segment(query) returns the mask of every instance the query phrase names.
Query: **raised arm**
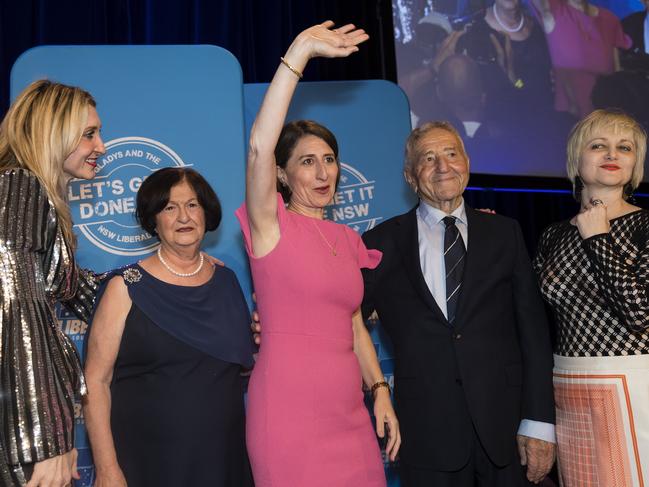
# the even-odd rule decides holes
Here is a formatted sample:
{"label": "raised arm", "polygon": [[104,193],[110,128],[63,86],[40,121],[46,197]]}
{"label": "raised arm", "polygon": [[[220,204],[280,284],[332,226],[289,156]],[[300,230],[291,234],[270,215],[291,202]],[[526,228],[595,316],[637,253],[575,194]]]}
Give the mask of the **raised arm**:
{"label": "raised arm", "polygon": [[545,33],[550,33],[554,30],[555,24],[555,19],[553,14],[552,14],[550,2],[549,0],[532,0],[530,3],[537,16],[542,23]]}
{"label": "raised arm", "polygon": [[297,84],[309,60],[315,57],[346,57],[358,50],[358,45],[369,38],[364,31],[350,24],[334,29],[331,20],[307,29],[298,35],[286,52],[265,95],[262,105],[251,129],[246,180],[246,202],[250,225],[253,252],[255,256],[262,256],[273,250],[280,237],[277,215],[276,179],[277,175],[274,152]]}

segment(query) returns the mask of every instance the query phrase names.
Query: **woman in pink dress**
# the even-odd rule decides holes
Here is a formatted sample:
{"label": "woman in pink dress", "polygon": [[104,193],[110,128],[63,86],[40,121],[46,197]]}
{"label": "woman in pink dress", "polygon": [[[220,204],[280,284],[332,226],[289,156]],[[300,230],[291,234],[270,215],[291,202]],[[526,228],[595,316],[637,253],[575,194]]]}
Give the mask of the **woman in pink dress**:
{"label": "woman in pink dress", "polygon": [[391,459],[395,459],[400,443],[398,424],[372,342],[363,322],[359,308],[363,292],[360,268],[377,266],[381,258],[381,252],[366,249],[358,235],[349,227],[324,220],[324,207],[332,201],[340,174],[337,144],[330,131],[315,122],[305,121],[294,122],[282,128],[292,96],[308,60],[314,57],[345,57],[358,50],[357,46],[369,37],[351,24],[333,30],[333,21],[310,27],[298,35],[285,54],[271,83],[251,131],[247,175],[246,204],[237,211],[249,256],[259,312],[264,324],[262,345],[249,387],[246,435],[256,487],[384,487],[386,483],[379,446],[363,399],[362,380],[372,390],[378,437],[388,436],[386,451]]}

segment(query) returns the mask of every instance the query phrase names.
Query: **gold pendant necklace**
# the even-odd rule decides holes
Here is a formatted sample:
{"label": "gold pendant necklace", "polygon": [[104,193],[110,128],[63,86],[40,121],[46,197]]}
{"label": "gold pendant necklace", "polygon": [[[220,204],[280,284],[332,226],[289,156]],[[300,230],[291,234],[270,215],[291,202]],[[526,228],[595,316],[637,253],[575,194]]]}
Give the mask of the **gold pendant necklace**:
{"label": "gold pendant necklace", "polygon": [[337,256],[336,245],[337,247],[337,236],[333,246],[331,245],[317,225],[312,219],[311,222],[313,224],[323,240],[329,248],[333,256]]}
{"label": "gold pendant necklace", "polygon": [[305,216],[309,219],[319,234],[321,238],[325,243],[330,250],[333,256],[337,256],[337,250],[336,252],[337,242],[337,236],[335,241],[333,247],[329,242],[320,229],[314,220],[314,217],[304,214],[294,207],[290,203],[286,206],[288,210],[300,215]]}

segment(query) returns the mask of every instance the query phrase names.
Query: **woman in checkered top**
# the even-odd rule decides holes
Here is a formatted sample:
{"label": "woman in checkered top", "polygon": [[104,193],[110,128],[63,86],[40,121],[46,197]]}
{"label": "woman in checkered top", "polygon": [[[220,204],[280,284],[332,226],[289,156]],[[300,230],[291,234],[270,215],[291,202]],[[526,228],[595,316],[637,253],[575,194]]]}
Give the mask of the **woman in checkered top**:
{"label": "woman in checkered top", "polygon": [[581,204],[580,212],[570,220],[551,225],[543,232],[535,262],[542,292],[554,311],[558,333],[555,355],[554,381],[557,418],[558,465],[564,487],[617,487],[648,485],[649,478],[649,212],[632,204],[629,197],[642,180],[647,143],[647,134],[634,119],[618,111],[596,110],[578,123],[570,134],[567,151],[567,173],[573,184],[575,197]]}

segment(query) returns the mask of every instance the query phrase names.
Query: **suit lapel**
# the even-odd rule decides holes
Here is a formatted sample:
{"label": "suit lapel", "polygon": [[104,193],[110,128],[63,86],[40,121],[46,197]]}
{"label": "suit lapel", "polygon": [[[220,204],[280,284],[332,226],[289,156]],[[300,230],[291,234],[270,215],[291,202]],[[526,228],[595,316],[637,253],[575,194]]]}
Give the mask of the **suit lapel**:
{"label": "suit lapel", "polygon": [[422,272],[420,259],[416,213],[416,207],[402,217],[399,223],[402,227],[402,231],[398,232],[398,244],[403,260],[406,272],[412,284],[428,307],[432,309],[441,321],[447,323],[446,319],[431,293],[425,280]]}

